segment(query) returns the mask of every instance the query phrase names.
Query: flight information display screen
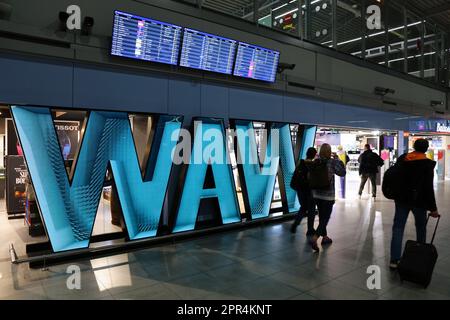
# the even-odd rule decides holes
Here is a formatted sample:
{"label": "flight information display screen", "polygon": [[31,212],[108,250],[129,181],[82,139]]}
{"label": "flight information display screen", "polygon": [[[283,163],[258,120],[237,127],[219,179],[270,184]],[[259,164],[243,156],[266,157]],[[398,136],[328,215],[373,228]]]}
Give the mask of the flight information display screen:
{"label": "flight information display screen", "polygon": [[179,49],[181,39],[182,27],[142,17],[119,11],[115,11],[111,55],[131,58],[174,65],[178,64]]}
{"label": "flight information display screen", "polygon": [[191,29],[185,27],[184,31],[183,42],[181,53],[180,62],[180,66],[226,74],[232,74],[233,68],[233,63],[236,49],[237,41],[225,38]]}
{"label": "flight information display screen", "polygon": [[270,82],[274,82],[278,65],[280,53],[277,51],[272,50],[241,42],[239,42],[234,71],[234,75],[236,76],[248,78]]}

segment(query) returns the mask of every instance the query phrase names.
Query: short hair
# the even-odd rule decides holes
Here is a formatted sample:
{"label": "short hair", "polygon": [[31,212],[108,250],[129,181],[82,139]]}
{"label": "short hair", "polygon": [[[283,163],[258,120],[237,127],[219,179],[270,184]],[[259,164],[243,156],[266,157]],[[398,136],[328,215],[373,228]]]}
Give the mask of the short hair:
{"label": "short hair", "polygon": [[330,159],[332,154],[331,146],[329,144],[325,143],[322,145],[321,145],[319,153],[319,156],[322,158]]}
{"label": "short hair", "polygon": [[424,139],[419,139],[414,142],[414,150],[418,152],[425,153],[426,153],[429,147],[429,143],[428,140]]}
{"label": "short hair", "polygon": [[365,144],[365,149],[367,150],[371,150],[371,148],[370,144]]}
{"label": "short hair", "polygon": [[307,159],[314,159],[317,154],[317,150],[313,147],[309,147],[307,151],[306,156]]}

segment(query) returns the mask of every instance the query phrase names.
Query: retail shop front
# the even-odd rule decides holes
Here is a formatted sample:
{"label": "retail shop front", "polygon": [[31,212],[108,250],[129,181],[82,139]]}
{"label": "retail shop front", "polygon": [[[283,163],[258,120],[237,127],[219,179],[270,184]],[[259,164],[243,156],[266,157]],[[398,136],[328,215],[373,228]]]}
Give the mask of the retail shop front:
{"label": "retail shop front", "polygon": [[420,138],[428,140],[430,145],[427,155],[432,160],[436,161],[435,176],[435,181],[443,181],[450,178],[450,121],[443,119],[421,119],[419,120],[411,121],[410,125],[409,146],[409,150],[413,149],[414,141]]}
{"label": "retail shop front", "polygon": [[[379,155],[385,161],[384,166],[381,167],[377,176],[377,185],[381,185],[384,172],[395,163],[399,153],[398,142],[398,131],[386,130],[379,129],[375,130],[370,130],[358,128],[342,127],[323,127],[319,126],[316,136],[315,145],[318,149],[322,143],[327,143],[331,145],[333,150],[346,165],[347,169],[347,174],[345,178],[336,179],[337,198],[350,200],[358,198],[361,179],[359,169],[360,165],[359,160],[360,156],[365,150],[365,145],[370,145],[372,151]],[[367,199],[372,195],[370,183],[366,183],[362,197]]]}

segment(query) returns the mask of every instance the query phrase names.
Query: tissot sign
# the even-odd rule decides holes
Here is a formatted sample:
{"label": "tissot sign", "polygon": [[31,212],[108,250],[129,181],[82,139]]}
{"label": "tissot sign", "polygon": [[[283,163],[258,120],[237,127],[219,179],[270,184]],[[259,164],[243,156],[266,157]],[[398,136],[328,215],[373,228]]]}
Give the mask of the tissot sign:
{"label": "tissot sign", "polygon": [[[231,164],[224,124],[221,120],[204,118],[197,121],[192,138],[184,137],[179,116],[155,116],[153,137],[146,167],[141,169],[136,151],[128,113],[120,112],[90,111],[72,174],[68,177],[61,152],[50,109],[46,108],[12,106],[11,110],[41,213],[54,252],[84,248],[88,248],[103,186],[106,171],[109,166],[113,176],[129,239],[134,240],[157,236],[169,182],[177,152],[188,145],[191,149],[185,162],[182,177],[178,177],[181,193],[174,213],[172,233],[194,230],[203,199],[212,199],[216,204],[223,225],[242,221]],[[251,220],[269,216],[277,175],[286,209],[293,213],[300,208],[296,193],[290,187],[290,181],[294,171],[296,158],[305,154],[307,148],[313,145],[316,127],[305,127],[302,136],[296,137],[300,144],[295,156],[289,123],[275,123],[268,126],[267,145],[261,155],[262,161],[250,161],[259,157],[256,136],[252,121],[233,121],[235,139],[237,146],[233,149],[239,158],[240,178],[247,215]],[[273,144],[271,140],[277,140],[279,145]]]}

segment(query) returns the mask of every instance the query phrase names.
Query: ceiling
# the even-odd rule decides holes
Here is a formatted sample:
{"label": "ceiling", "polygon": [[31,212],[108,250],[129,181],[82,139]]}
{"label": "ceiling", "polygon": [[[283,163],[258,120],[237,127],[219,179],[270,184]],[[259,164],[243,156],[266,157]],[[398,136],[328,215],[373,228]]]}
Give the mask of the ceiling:
{"label": "ceiling", "polygon": [[[450,0],[390,0],[395,5],[403,5],[413,12],[421,16],[430,20],[444,28],[446,32],[450,31]],[[253,0],[203,0],[203,7],[235,16],[251,20],[253,17]],[[345,14],[339,14],[339,11],[346,10],[349,14],[354,15],[360,8],[361,4],[361,0],[338,0],[338,19],[346,19]],[[290,2],[289,0],[259,0],[260,5],[259,17],[269,14],[271,9]],[[372,2],[376,3],[378,2],[369,0],[368,3]],[[323,2],[330,2],[330,0],[324,0]],[[349,23],[350,28],[353,23]],[[380,0],[383,2],[388,0]]]}
{"label": "ceiling", "polygon": [[401,3],[405,3],[406,7],[416,12],[421,14],[424,18],[433,20],[436,23],[440,25],[444,28],[446,32],[450,32],[450,0],[406,0],[404,1],[395,1]]}
{"label": "ceiling", "polygon": [[[405,36],[403,29],[397,28],[402,26],[404,22],[402,7],[406,7],[409,13],[407,18],[408,24],[414,25],[407,28],[408,50],[408,55],[415,55],[417,43],[421,36],[421,26],[413,24],[421,19],[426,19],[425,33],[426,37],[424,45],[428,45],[432,50],[436,50],[435,39],[440,39],[440,35],[435,33],[434,25],[438,25],[448,35],[450,31],[450,0],[366,0],[366,5],[391,2],[386,17],[382,17],[382,30],[387,23],[389,27],[389,59],[394,60],[403,57],[403,48]],[[336,28],[338,50],[344,52],[360,56],[362,48],[361,31],[365,23],[365,16],[361,14],[361,0],[337,0],[337,30]],[[332,11],[331,0],[311,0],[311,24],[308,33],[308,40],[327,46],[332,46]],[[254,9],[253,11],[254,0],[203,0],[203,7],[248,20],[253,20]],[[274,28],[280,27],[279,23],[279,17],[288,12],[298,11],[298,2],[291,0],[258,0],[259,5],[258,18],[270,17],[272,12],[272,19],[268,19],[268,26]],[[376,63],[384,63],[385,36],[377,30],[365,30],[369,34],[377,32],[378,36],[369,36],[366,41],[366,48],[372,51],[366,53],[366,58]],[[414,71],[419,68],[418,61],[411,59],[409,71]],[[399,69],[403,72],[402,62],[392,62],[399,65]],[[298,31],[290,30],[292,32],[298,35]],[[303,25],[299,28],[305,29]]]}

